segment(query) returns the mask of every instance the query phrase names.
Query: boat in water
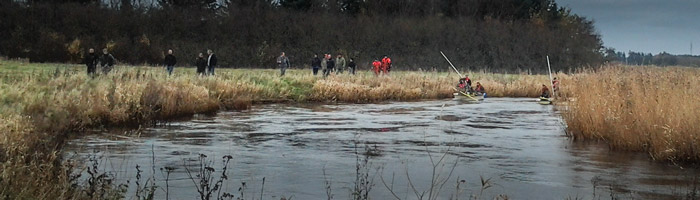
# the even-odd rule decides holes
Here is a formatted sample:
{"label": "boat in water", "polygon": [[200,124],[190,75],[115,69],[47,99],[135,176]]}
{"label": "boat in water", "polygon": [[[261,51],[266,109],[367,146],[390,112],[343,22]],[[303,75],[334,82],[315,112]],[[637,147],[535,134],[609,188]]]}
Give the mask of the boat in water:
{"label": "boat in water", "polygon": [[480,94],[475,94],[467,93],[460,91],[455,91],[457,92],[453,93],[455,101],[456,100],[471,102],[480,102],[484,100],[486,96],[486,93]]}
{"label": "boat in water", "polygon": [[539,104],[546,105],[551,105],[553,104],[553,100],[554,99],[550,98],[541,97],[537,100]]}

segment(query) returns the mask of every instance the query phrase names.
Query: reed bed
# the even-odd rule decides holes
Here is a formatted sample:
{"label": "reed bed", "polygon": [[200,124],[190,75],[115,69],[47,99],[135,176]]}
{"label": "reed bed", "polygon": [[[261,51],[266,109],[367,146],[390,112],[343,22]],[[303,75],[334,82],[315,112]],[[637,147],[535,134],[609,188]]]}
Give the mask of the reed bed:
{"label": "reed bed", "polygon": [[697,162],[700,158],[700,96],[698,92],[700,88],[700,70],[691,68],[673,67],[645,67],[607,66],[598,71],[578,74],[573,80],[573,84],[568,88],[570,97],[573,101],[568,102],[569,111],[564,114],[569,133],[573,138],[581,140],[598,140],[605,141],[614,149],[628,151],[636,151],[647,152],[654,160],[665,160],[675,162]]}
{"label": "reed bed", "polygon": [[[197,77],[191,68],[176,68],[176,74],[168,77],[162,68],[134,66],[117,67],[108,75],[101,75],[93,78],[86,76],[83,66],[43,64],[30,64],[14,61],[0,61],[0,196],[11,199],[37,199],[58,198],[95,199],[95,189],[79,185],[71,173],[73,166],[61,157],[61,150],[65,139],[89,129],[116,127],[135,127],[200,113],[209,113],[224,109],[245,109],[256,103],[275,102],[332,102],[365,103],[390,100],[404,101],[426,99],[451,98],[457,78],[454,74],[435,72],[395,72],[388,76],[377,77],[370,72],[361,72],[356,75],[343,74],[328,77],[314,76],[305,70],[289,70],[287,76],[280,77],[277,70],[247,69],[218,69],[216,77]],[[539,85],[549,82],[547,76],[503,75],[483,73],[471,73],[475,81],[481,79],[491,96],[534,97],[538,95]],[[111,194],[113,184],[103,184],[100,195]]]}

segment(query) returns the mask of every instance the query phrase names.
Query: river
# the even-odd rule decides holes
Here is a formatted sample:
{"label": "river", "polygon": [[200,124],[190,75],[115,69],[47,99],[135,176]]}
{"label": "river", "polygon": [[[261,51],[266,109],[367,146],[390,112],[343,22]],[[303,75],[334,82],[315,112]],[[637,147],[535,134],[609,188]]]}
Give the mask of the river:
{"label": "river", "polygon": [[260,199],[261,191],[264,199],[327,199],[329,193],[336,199],[349,199],[355,188],[356,177],[365,175],[370,180],[369,195],[372,199],[394,199],[392,192],[401,199],[416,199],[425,191],[424,199],[428,199],[431,182],[437,182],[432,190],[436,199],[461,198],[492,199],[500,195],[506,195],[512,199],[608,199],[612,198],[673,199],[691,192],[698,182],[693,178],[698,174],[697,170],[651,161],[645,154],[610,151],[605,144],[574,142],[566,136],[564,123],[556,107],[537,104],[533,99],[519,98],[490,98],[479,104],[469,104],[451,100],[365,104],[279,104],[257,105],[246,111],[220,112],[214,115],[197,115],[190,119],[126,134],[118,131],[108,131],[71,140],[66,151],[69,157],[84,159],[90,156],[99,156],[100,170],[108,172],[115,176],[118,183],[129,183],[127,197],[132,198],[136,195],[136,164],[143,170],[141,184],[154,173],[157,184],[156,197],[161,200],[166,196],[164,167],[174,168],[168,179],[167,195],[171,199],[198,199],[197,187],[186,171],[197,174],[200,154],[206,155],[205,161],[214,169],[213,179],[220,180],[223,156],[232,156],[228,169],[228,179],[223,181],[222,190],[247,199]]}

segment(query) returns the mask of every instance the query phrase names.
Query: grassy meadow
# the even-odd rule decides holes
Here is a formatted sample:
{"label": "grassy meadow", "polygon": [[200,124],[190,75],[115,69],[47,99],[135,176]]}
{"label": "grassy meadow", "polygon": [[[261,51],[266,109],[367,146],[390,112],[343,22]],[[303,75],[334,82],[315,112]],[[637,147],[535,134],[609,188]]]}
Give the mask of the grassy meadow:
{"label": "grassy meadow", "polygon": [[[165,121],[200,113],[208,113],[224,110],[246,109],[253,104],[274,102],[365,103],[384,101],[409,101],[413,100],[451,98],[458,77],[453,73],[416,71],[397,71],[388,76],[377,77],[369,71],[361,71],[356,75],[333,75],[329,77],[313,76],[309,70],[289,70],[286,76],[280,78],[278,70],[250,69],[218,69],[215,77],[200,77],[195,74],[193,68],[176,68],[173,76],[168,76],[162,67],[130,66],[118,66],[109,74],[91,78],[87,76],[85,67],[81,65],[49,64],[37,64],[18,61],[0,61],[0,195],[4,197],[25,199],[70,198],[93,198],[94,191],[98,189],[104,194],[116,189],[104,179],[101,188],[94,188],[95,184],[77,187],[71,168],[80,164],[69,162],[61,158],[61,148],[66,139],[96,128],[147,126],[159,121]],[[482,82],[491,97],[535,97],[539,95],[539,85],[548,82],[548,77],[540,75],[516,75],[481,73],[470,73],[473,80]]]}

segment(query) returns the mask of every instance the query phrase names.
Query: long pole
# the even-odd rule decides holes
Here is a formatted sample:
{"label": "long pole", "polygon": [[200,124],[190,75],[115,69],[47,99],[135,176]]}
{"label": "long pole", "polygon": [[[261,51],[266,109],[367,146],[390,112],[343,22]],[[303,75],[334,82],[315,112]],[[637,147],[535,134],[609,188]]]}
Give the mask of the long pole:
{"label": "long pole", "polygon": [[441,50],[440,52],[442,55],[448,62],[451,66],[454,71],[461,77],[463,77],[462,75],[451,62]]}
{"label": "long pole", "polygon": [[551,89],[552,87],[552,97],[553,99],[556,95],[555,94],[554,88],[552,75],[550,61],[548,54],[546,57],[547,61],[548,68],[549,72],[550,84]]}

